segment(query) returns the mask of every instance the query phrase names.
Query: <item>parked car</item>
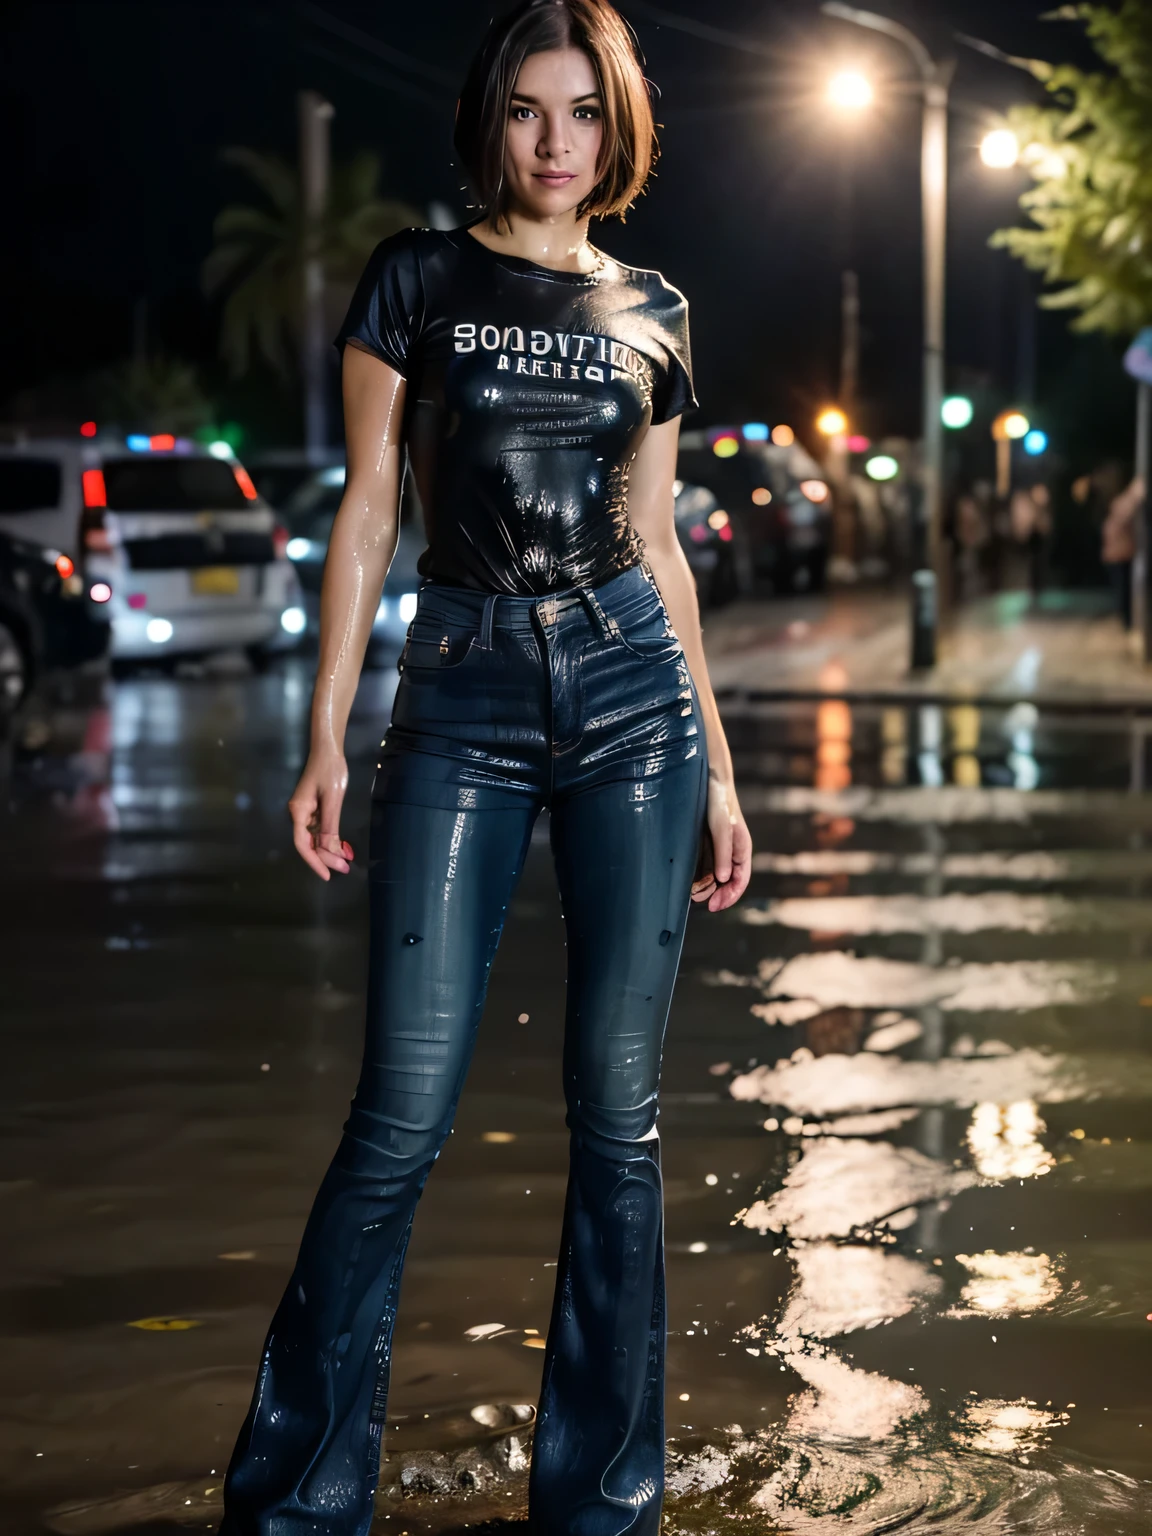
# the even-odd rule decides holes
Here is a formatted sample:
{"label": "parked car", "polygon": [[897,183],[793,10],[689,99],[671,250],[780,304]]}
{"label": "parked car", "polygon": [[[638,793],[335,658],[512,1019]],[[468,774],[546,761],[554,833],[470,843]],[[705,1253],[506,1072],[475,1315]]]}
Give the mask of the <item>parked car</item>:
{"label": "parked car", "polygon": [[110,624],[106,606],[92,601],[86,594],[84,581],[75,571],[72,559],[56,549],[46,548],[0,533],[0,714],[17,706],[38,674],[51,669],[75,667],[106,655],[110,640]]}
{"label": "parked car", "polygon": [[292,496],[320,470],[344,467],[343,449],[331,448],[318,455],[302,448],[281,448],[260,450],[245,457],[245,466],[261,496],[279,515]]}
{"label": "parked car", "polygon": [[832,497],[822,469],[798,442],[782,447],[758,438],[747,438],[739,427],[688,431],[681,436],[678,471],[683,480],[709,488],[729,517],[732,531],[732,561],[735,584],[742,595],[750,595],[760,583],[769,583],[774,591],[817,590],[823,587],[830,540]]}
{"label": "parked car", "polygon": [[673,487],[676,531],[694,577],[700,608],[715,606],[731,599],[735,591],[732,551],[733,533],[727,511],[720,507],[715,495],[705,487],[676,480]]}
{"label": "parked car", "polygon": [[222,443],[209,450],[170,435],[132,435],[125,439],[43,440],[0,447],[0,530],[57,550],[72,560],[91,602],[108,605],[113,666],[243,647],[258,666],[273,653],[297,645],[306,623],[299,581],[285,550],[287,535],[241,465]]}
{"label": "parked car", "polygon": [[[281,512],[289,537],[285,548],[298,573],[303,591],[308,634],[315,636],[318,632],[320,589],[331,529],[344,491],[345,471],[343,464],[314,471],[283,505]],[[421,519],[412,504],[414,493],[407,486],[397,548],[386,579],[372,630],[370,651],[398,651],[404,643],[407,627],[415,613],[420,576],[416,565],[425,545]]]}

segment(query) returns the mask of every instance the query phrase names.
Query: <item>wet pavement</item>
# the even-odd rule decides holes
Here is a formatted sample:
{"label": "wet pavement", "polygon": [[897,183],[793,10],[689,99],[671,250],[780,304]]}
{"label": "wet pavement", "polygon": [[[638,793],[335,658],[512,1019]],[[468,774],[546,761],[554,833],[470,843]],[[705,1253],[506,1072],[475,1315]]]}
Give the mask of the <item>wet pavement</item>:
{"label": "wet pavement", "polygon": [[[832,697],[745,707],[729,724],[758,860],[749,899],[731,915],[693,915],[667,1044],[662,1117],[669,1267],[669,1530],[838,1533],[1012,1531],[1064,1536],[1128,1536],[1152,1526],[1152,799],[1143,793],[1152,764],[1143,716],[930,705],[863,706]],[[365,871],[324,888],[291,856],[283,807],[303,756],[310,682],[306,663],[291,660],[262,678],[234,670],[83,685],[29,716],[5,750],[3,1272],[0,1278],[0,1473],[4,1536],[153,1536],[214,1526],[223,1470],[311,1196],[336,1142],[359,1060]],[[455,1128],[419,1209],[401,1299],[378,1530],[406,1536],[523,1519],[530,1440],[567,1163],[559,1069],[565,951],[542,823],[497,961],[477,1054]],[[393,683],[389,671],[367,675],[352,725],[348,836],[363,855],[369,778]]]}

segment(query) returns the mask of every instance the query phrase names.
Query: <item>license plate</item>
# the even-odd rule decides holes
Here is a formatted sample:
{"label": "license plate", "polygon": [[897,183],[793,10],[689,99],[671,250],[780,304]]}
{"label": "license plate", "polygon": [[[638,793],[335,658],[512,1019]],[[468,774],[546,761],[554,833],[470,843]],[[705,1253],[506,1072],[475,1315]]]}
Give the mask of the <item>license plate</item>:
{"label": "license plate", "polygon": [[192,592],[198,595],[236,595],[239,591],[239,570],[231,567],[206,567],[191,572]]}

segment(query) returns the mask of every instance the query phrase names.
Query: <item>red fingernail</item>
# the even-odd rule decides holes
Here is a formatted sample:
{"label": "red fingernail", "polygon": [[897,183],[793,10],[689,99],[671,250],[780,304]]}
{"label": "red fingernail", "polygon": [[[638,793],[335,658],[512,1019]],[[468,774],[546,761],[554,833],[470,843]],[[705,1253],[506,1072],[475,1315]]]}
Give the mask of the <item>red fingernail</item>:
{"label": "red fingernail", "polygon": [[349,859],[354,858],[354,852],[351,846],[348,842],[344,841],[342,844],[342,851],[345,857]]}

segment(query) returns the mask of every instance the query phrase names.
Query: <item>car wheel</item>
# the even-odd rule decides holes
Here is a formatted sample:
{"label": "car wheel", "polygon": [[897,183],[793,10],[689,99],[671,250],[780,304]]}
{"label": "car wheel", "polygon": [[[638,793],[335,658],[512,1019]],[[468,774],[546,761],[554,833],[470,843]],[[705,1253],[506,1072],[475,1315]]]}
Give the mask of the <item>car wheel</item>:
{"label": "car wheel", "polygon": [[0,708],[7,711],[15,708],[25,695],[30,681],[31,670],[28,657],[13,631],[0,620]]}

